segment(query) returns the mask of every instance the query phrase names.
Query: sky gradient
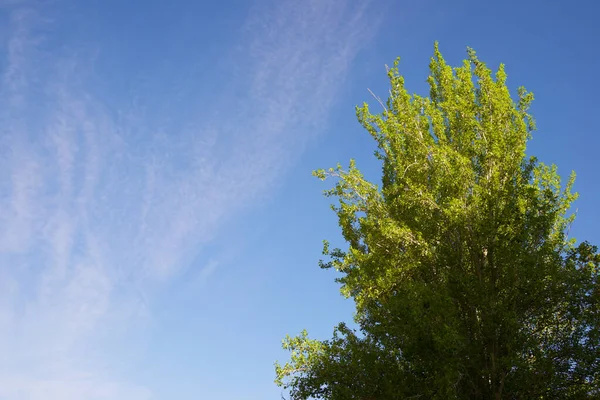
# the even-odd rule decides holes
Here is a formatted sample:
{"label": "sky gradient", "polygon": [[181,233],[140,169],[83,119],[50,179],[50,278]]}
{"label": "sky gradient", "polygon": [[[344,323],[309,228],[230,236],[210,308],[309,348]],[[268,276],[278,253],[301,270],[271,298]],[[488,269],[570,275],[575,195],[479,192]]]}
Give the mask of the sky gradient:
{"label": "sky gradient", "polygon": [[336,322],[352,318],[352,304],[340,297],[333,273],[317,268],[323,238],[341,245],[335,218],[321,192],[327,185],[310,176],[311,170],[354,159],[373,180],[379,176],[371,139],[356,123],[353,106],[366,101],[377,107],[367,88],[383,97],[387,94],[385,66],[401,55],[400,69],[411,92],[426,94],[427,65],[436,39],[448,61],[457,66],[471,45],[492,69],[505,62],[511,90],[523,85],[536,94],[532,111],[539,127],[528,150],[547,163],[557,163],[562,176],[577,171],[578,217],[570,235],[599,244],[599,119],[598,46],[600,5],[591,0],[475,2],[310,0],[136,1],[0,0],[0,400],[46,400],[279,399],[282,391],[273,384],[275,359],[286,360],[279,344],[286,333],[295,334],[305,327],[315,338],[329,337]]}

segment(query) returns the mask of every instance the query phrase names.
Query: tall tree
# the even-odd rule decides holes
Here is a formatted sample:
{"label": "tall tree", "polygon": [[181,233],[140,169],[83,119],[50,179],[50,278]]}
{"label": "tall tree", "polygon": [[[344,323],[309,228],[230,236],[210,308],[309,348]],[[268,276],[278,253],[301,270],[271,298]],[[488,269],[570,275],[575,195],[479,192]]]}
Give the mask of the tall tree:
{"label": "tall tree", "polygon": [[388,72],[391,93],[382,113],[373,114],[367,104],[357,108],[358,120],[377,142],[376,157],[383,163],[380,186],[365,179],[353,160],[348,167],[314,171],[320,179],[334,177],[336,184],[325,194],[337,199],[335,210],[348,249],[330,249],[325,241],[324,254],[329,257],[320,267],[339,270],[342,294],[355,300],[357,331],[340,323],[329,341],[310,340],[306,333],[283,340],[292,357],[285,365],[276,364],[277,383],[289,390],[293,399],[367,400],[419,399],[575,399],[600,398],[600,298],[597,249],[586,242],[577,245],[567,234],[575,215],[567,215],[577,194],[572,192],[574,173],[563,187],[555,166],[548,166],[526,155],[526,146],[536,126],[528,110],[534,95],[519,87],[517,102],[511,98],[503,64],[494,74],[471,50],[460,68],[447,65],[436,43],[430,65],[429,97],[408,94],[398,68],[398,59]]}

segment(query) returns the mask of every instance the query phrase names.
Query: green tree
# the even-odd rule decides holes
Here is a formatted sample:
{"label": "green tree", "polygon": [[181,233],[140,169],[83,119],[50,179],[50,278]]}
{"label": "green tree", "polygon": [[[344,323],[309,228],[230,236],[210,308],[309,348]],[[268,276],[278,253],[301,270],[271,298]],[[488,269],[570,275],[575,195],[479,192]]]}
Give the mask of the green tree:
{"label": "green tree", "polygon": [[526,145],[535,127],[528,110],[534,95],[519,87],[516,103],[510,96],[503,64],[495,74],[470,49],[462,67],[454,68],[446,64],[436,44],[430,66],[430,97],[408,95],[397,62],[389,69],[390,95],[381,114],[372,114],[367,104],[357,108],[358,120],[377,142],[376,156],[382,163],[381,185],[367,181],[352,160],[349,167],[315,171],[317,178],[333,177],[336,185],[325,194],[337,199],[335,210],[348,249],[330,249],[326,241],[321,267],[339,270],[342,294],[355,300],[357,330],[340,323],[329,341],[311,340],[306,333],[285,339],[283,345],[292,355],[285,365],[276,364],[276,382],[288,390],[293,399],[317,398],[334,400],[449,399],[575,399],[600,398],[600,320],[597,249],[586,242],[577,245],[567,234],[574,217],[568,211],[577,194],[572,192],[574,173],[563,187],[556,169],[526,155]]}

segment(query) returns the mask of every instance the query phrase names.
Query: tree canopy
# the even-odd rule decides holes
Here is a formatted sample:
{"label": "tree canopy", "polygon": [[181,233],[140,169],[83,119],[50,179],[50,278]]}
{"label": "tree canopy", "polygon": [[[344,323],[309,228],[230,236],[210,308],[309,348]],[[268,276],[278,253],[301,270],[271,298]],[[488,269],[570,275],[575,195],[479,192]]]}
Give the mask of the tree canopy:
{"label": "tree canopy", "polygon": [[493,73],[471,48],[461,67],[448,66],[436,43],[429,67],[429,97],[408,94],[396,61],[388,71],[390,94],[382,112],[374,114],[366,103],[356,109],[358,120],[377,143],[376,156],[383,166],[380,184],[367,181],[352,159],[348,166],[313,172],[320,179],[334,178],[335,185],[325,193],[337,201],[333,204],[347,248],[330,249],[326,241],[321,267],[337,269],[342,292],[356,303],[355,330],[341,322],[329,340],[310,339],[305,331],[296,337],[285,337],[283,347],[292,353],[288,362],[276,365],[276,382],[288,390],[293,399],[365,400],[422,399],[575,399],[600,398],[600,290],[598,284],[599,255],[595,246],[568,237],[568,230],[575,217],[568,211],[577,194],[573,192],[574,174],[563,185],[555,165],[548,166],[525,153],[536,124],[528,111],[534,95],[520,87],[516,101],[510,96],[503,64]]}

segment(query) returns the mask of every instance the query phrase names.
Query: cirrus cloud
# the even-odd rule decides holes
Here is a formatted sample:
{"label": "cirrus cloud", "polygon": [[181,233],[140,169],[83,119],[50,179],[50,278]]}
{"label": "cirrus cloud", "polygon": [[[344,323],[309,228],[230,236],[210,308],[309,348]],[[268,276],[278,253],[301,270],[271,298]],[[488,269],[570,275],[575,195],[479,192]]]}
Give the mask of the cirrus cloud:
{"label": "cirrus cloud", "polygon": [[[1,3],[9,23],[3,37],[4,64],[1,81],[0,196],[0,399],[152,399],[151,385],[127,381],[127,368],[114,366],[128,348],[134,361],[136,352],[145,352],[142,338],[152,313],[147,300],[155,287],[168,284],[217,233],[225,220],[262,198],[284,174],[295,156],[324,122],[351,63],[374,29],[368,22],[366,4],[340,0],[313,0],[302,2],[287,1],[255,6],[241,30],[240,47],[228,55],[247,60],[242,68],[234,68],[233,79],[225,84],[209,113],[215,117],[172,122],[168,98],[156,109],[143,110],[135,106],[135,97],[153,93],[136,93],[127,101],[130,107],[114,114],[87,79],[94,74],[90,64],[74,51],[55,54],[47,43],[60,19],[60,3],[14,1]],[[197,274],[203,282],[219,271],[216,259]],[[186,94],[189,104],[201,102]]]}

